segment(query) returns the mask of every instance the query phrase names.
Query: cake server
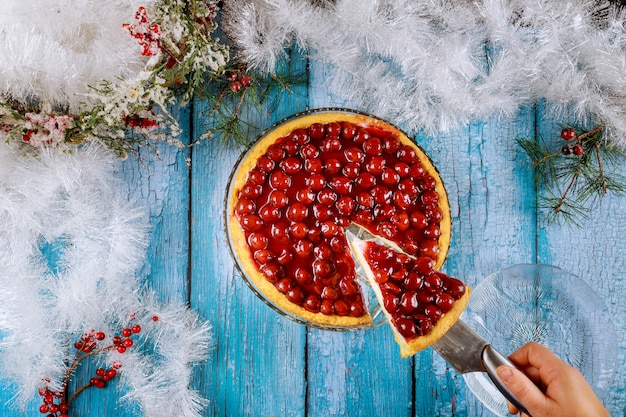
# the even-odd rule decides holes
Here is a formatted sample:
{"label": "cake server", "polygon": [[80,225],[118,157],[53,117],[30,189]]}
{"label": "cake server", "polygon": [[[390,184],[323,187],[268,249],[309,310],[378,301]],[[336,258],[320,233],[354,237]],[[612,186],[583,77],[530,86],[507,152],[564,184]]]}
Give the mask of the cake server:
{"label": "cake server", "polygon": [[[517,398],[506,386],[495,371],[499,366],[504,365],[517,368],[508,358],[497,350],[461,320],[458,320],[439,340],[432,345],[433,349],[458,372],[462,374],[472,372],[485,372],[505,398],[521,411],[530,417],[530,414]],[[402,251],[396,244],[373,234],[361,226],[352,223],[345,230],[347,240],[359,239],[376,243],[396,251]]]}

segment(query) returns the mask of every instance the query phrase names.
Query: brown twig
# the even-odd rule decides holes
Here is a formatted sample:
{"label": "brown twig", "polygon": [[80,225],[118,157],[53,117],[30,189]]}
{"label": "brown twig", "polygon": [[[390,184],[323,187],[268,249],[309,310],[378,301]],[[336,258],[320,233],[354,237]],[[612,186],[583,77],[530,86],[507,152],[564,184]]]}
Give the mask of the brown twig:
{"label": "brown twig", "polygon": [[604,193],[606,194],[607,192],[607,185],[606,183],[604,171],[601,159],[600,152],[599,143],[597,142],[593,145],[595,146],[597,159],[599,170],[599,174],[602,184],[602,188]]}
{"label": "brown twig", "polygon": [[579,171],[575,172],[567,187],[558,203],[555,207],[554,212],[559,213],[564,203],[567,198],[567,196],[578,177],[579,175]]}

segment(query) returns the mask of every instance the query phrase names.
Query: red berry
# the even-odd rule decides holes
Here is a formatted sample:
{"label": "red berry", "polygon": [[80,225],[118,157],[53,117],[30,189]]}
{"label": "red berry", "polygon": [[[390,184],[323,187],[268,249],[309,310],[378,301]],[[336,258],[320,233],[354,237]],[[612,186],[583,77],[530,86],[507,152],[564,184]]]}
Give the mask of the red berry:
{"label": "red berry", "polygon": [[415,338],[418,334],[418,328],[413,320],[405,318],[399,318],[395,320],[395,324],[400,334],[404,337],[408,339]]}
{"label": "red berry", "polygon": [[566,140],[570,140],[575,139],[577,135],[576,134],[575,130],[572,128],[565,128],[561,131],[561,135],[562,139]]}
{"label": "red berry", "polygon": [[416,292],[407,292],[402,294],[399,305],[400,305],[400,309],[403,313],[407,314],[411,313],[416,310],[419,304],[418,298]]}
{"label": "red berry", "polygon": [[104,376],[106,372],[105,369],[100,367],[95,372],[95,373],[98,377],[102,377]]}
{"label": "red berry", "polygon": [[105,339],[105,333],[103,332],[97,332],[95,336],[96,339],[100,341]]}
{"label": "red berry", "polygon": [[573,154],[577,156],[581,156],[584,152],[584,150],[582,146],[580,145],[574,145],[572,149]]}
{"label": "red berry", "polygon": [[252,82],[251,77],[247,75],[243,75],[240,79],[241,85],[245,88],[249,87],[250,86]]}
{"label": "red berry", "polygon": [[443,313],[446,313],[451,310],[453,306],[455,301],[453,297],[450,295],[445,293],[441,293],[437,298],[436,303],[437,307],[439,307]]}
{"label": "red berry", "polygon": [[155,315],[152,317],[152,321],[155,322],[159,320],[159,317]]}
{"label": "red berry", "polygon": [[340,135],[342,128],[340,124],[336,122],[331,122],[327,124],[326,125],[326,132],[329,137],[337,137]]}
{"label": "red berry", "polygon": [[235,93],[239,92],[242,88],[243,86],[241,82],[237,81],[233,81],[230,83],[230,87],[231,91],[235,92]]}
{"label": "red berry", "polygon": [[44,414],[49,412],[49,406],[46,404],[44,404],[39,407],[39,409],[40,413]]}
{"label": "red berry", "polygon": [[312,139],[322,139],[325,133],[325,130],[323,125],[319,123],[314,123],[307,129],[309,130],[309,134]]}

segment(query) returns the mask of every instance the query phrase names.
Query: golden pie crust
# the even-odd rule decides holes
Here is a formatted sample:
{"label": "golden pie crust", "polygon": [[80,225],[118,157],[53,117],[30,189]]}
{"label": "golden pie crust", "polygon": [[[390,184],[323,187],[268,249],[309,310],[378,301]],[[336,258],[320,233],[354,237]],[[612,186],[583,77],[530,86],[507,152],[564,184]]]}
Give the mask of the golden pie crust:
{"label": "golden pie crust", "polygon": [[231,247],[237,258],[240,267],[247,278],[269,305],[287,313],[297,320],[313,326],[336,328],[367,327],[373,323],[365,305],[366,313],[360,317],[329,315],[311,312],[291,302],[270,283],[260,272],[253,258],[238,218],[234,211],[238,200],[238,196],[247,179],[249,171],[255,166],[258,158],[266,153],[267,149],[280,138],[289,134],[296,129],[305,129],[315,123],[348,122],[358,127],[378,128],[390,133],[398,138],[401,143],[412,147],[418,156],[426,172],[436,180],[436,190],[439,195],[439,207],[444,215],[440,223],[439,252],[434,268],[439,269],[444,263],[450,242],[451,222],[449,205],[446,192],[439,174],[426,154],[398,128],[380,119],[360,113],[341,110],[321,110],[303,114],[279,124],[267,130],[242,157],[233,173],[230,183],[230,188],[227,200],[227,226]]}

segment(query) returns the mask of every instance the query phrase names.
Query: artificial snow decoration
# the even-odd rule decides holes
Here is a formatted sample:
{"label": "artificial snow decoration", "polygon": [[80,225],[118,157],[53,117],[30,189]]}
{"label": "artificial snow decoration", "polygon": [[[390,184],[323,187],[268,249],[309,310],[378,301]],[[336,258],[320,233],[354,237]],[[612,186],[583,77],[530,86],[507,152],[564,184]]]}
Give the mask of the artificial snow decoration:
{"label": "artificial snow decoration", "polygon": [[[102,342],[112,346],[103,353],[109,368],[122,363],[119,373],[120,381],[130,388],[125,399],[137,402],[145,416],[199,416],[204,400],[189,387],[192,364],[206,355],[210,340],[209,326],[182,304],[161,305],[136,276],[144,258],[147,239],[147,218],[143,210],[122,196],[120,182],[114,175],[116,157],[101,146],[91,143],[78,148],[72,155],[45,147],[37,158],[20,156],[15,146],[0,143],[0,291],[0,375],[17,388],[15,406],[23,406],[42,389],[60,393],[66,383],[69,342],[82,337],[95,345],[94,331],[102,332]],[[142,325],[135,346],[125,352],[121,340],[112,336],[131,323]],[[81,352],[89,351],[80,344]]]}
{"label": "artificial snow decoration", "polygon": [[43,1],[6,0],[0,15],[0,101],[0,139],[31,145],[35,148],[64,145],[70,147],[88,140],[98,140],[121,155],[140,146],[145,138],[163,140],[173,145],[184,146],[176,137],[180,130],[176,119],[169,114],[169,108],[176,103],[183,103],[193,98],[196,91],[204,87],[205,74],[221,72],[228,59],[228,48],[212,36],[217,26],[215,19],[218,8],[216,0],[165,0],[96,2],[91,0]]}
{"label": "artificial snow decoration", "polygon": [[84,0],[58,1],[52,0],[25,1],[21,0],[3,0],[0,16],[0,84],[0,94],[23,102],[45,98],[53,105],[69,105],[71,110],[76,111],[88,90],[89,86],[96,86],[103,79],[113,80],[117,77],[125,78],[132,77],[144,67],[146,59],[138,54],[133,39],[121,30],[122,24],[129,21],[140,4],[152,4],[154,0],[140,2],[125,0],[104,1]]}
{"label": "artificial snow decoration", "polygon": [[554,117],[569,113],[576,115],[579,124],[604,125],[607,138],[626,148],[626,15],[616,4],[587,0],[536,0],[425,1],[403,0],[347,0],[325,1],[293,0],[232,0],[225,3],[224,29],[239,49],[239,59],[251,66],[270,72],[292,42],[307,50],[311,57],[332,65],[329,82],[331,91],[382,117],[404,124],[411,129],[424,129],[431,133],[495,115],[513,115],[520,106],[545,98]]}

